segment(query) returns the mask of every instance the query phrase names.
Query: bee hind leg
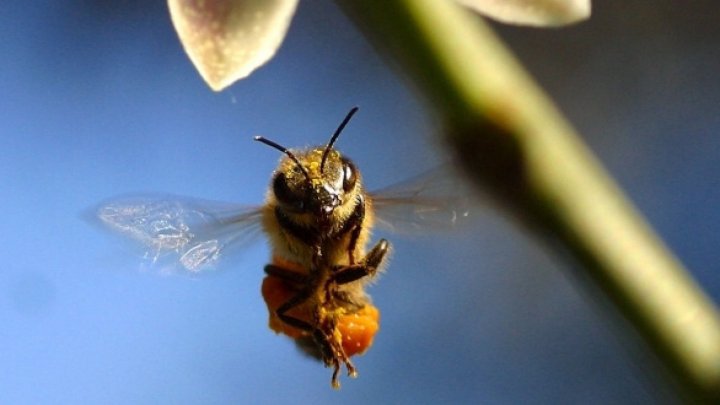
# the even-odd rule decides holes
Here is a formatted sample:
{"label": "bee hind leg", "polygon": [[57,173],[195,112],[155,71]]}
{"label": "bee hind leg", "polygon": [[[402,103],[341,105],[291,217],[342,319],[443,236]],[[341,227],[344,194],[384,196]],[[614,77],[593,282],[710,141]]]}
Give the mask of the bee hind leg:
{"label": "bee hind leg", "polygon": [[276,277],[284,281],[297,285],[304,285],[296,294],[281,305],[274,311],[281,321],[295,328],[308,332],[313,332],[317,329],[310,324],[310,323],[286,314],[291,309],[303,303],[309,299],[315,291],[315,287],[310,281],[309,276],[271,264],[265,266],[264,271],[270,276]]}
{"label": "bee hind leg", "polygon": [[[349,376],[356,377],[357,371],[346,354],[340,342],[336,340],[335,335],[336,326],[334,318],[326,318],[318,313],[314,316],[320,321],[317,326],[287,314],[293,308],[306,302],[315,292],[317,288],[311,277],[269,263],[264,270],[270,276],[276,277],[293,284],[304,286],[291,298],[277,308],[274,312],[281,321],[295,328],[308,332],[309,336],[296,342],[304,352],[314,357],[319,357],[327,367],[333,367],[333,372],[331,382],[332,387],[336,389],[340,388],[339,373],[341,367],[344,363]],[[306,338],[311,338],[317,350],[311,350],[307,346],[310,341]],[[379,262],[382,258],[371,260]]]}
{"label": "bee hind leg", "polygon": [[357,377],[357,371],[342,347],[342,343],[336,339],[334,332],[336,328],[334,320],[330,320],[321,325],[313,335],[316,341],[320,347],[322,352],[324,362],[326,367],[332,367],[333,371],[331,381],[331,386],[335,389],[340,389],[339,375],[342,364],[346,367],[348,376],[353,378]]}
{"label": "bee hind leg", "polygon": [[305,288],[301,290],[294,296],[277,308],[275,312],[279,319],[283,322],[295,328],[308,332],[313,332],[317,329],[310,324],[310,323],[287,314],[288,311],[297,306],[302,304],[310,298],[313,292],[313,288]]}
{"label": "bee hind leg", "polygon": [[308,276],[304,274],[294,271],[273,264],[269,264],[264,267],[265,273],[271,276],[273,276],[292,283],[297,284],[303,285],[307,284]]}
{"label": "bee hind leg", "polygon": [[386,255],[389,250],[389,242],[385,239],[381,239],[359,263],[347,266],[338,266],[334,268],[333,281],[340,285],[356,281],[367,276],[371,276],[376,273]]}

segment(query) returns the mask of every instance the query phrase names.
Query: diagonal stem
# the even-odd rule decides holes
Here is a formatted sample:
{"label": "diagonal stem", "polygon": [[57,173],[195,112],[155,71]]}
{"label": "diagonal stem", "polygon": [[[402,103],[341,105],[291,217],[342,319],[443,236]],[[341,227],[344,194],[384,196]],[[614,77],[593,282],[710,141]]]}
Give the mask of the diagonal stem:
{"label": "diagonal stem", "polygon": [[543,241],[557,242],[577,258],[588,276],[632,324],[690,397],[705,402],[720,401],[720,320],[715,307],[641,217],[548,98],[537,86],[486,25],[449,1],[397,0],[337,0],[342,8],[363,30],[372,43],[387,56],[422,94],[445,127],[444,137],[456,152],[459,161],[474,182],[498,201],[501,206],[528,225]]}

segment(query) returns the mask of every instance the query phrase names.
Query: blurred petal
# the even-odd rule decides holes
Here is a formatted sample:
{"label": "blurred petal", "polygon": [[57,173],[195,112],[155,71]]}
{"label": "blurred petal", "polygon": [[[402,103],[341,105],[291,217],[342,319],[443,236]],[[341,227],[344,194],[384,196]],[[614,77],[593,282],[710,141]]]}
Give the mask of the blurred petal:
{"label": "blurred petal", "polygon": [[575,23],[589,18],[591,13],[591,0],[456,0],[457,2],[482,14],[502,22],[513,24],[539,26],[558,26]]}
{"label": "blurred petal", "polygon": [[220,91],[237,80],[245,77],[272,57],[284,38],[299,0],[168,0],[171,18],[186,52],[203,78],[213,90]]}

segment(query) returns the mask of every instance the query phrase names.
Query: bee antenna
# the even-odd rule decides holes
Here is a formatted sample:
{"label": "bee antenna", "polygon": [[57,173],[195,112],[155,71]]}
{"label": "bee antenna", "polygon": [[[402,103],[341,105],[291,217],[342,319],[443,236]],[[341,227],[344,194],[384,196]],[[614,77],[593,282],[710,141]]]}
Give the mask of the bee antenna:
{"label": "bee antenna", "polygon": [[255,136],[254,140],[262,143],[281,151],[289,157],[298,167],[302,172],[310,183],[311,179],[309,174],[297,158],[291,151],[275,142],[267,139],[261,136]]}
{"label": "bee antenna", "polygon": [[320,172],[323,173],[324,166],[326,161],[326,159],[336,140],[339,136],[354,114],[358,111],[359,107],[355,106],[350,110],[344,119],[338,127],[330,139],[324,151],[322,156],[320,168]]}

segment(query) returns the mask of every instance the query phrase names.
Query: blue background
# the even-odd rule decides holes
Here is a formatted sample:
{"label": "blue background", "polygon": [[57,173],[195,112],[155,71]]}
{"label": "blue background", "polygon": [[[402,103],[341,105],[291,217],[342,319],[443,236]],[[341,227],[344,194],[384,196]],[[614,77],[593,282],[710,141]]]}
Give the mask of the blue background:
{"label": "blue background", "polygon": [[[135,191],[155,191],[250,204],[260,204],[278,152],[250,141],[258,133],[292,147],[324,143],[352,104],[362,107],[337,145],[359,165],[371,189],[391,184],[447,159],[435,136],[437,125],[397,74],[390,70],[331,1],[302,1],[283,47],[269,64],[223,93],[213,93],[204,85],[186,57],[171,26],[164,1],[8,1],[0,15],[0,191],[0,403],[378,403],[437,403],[443,401],[486,403],[603,403],[672,402],[673,398],[653,359],[611,311],[573,276],[574,270],[536,245],[521,229],[493,210],[479,205],[471,226],[455,233],[392,239],[396,250],[389,270],[371,291],[382,312],[382,328],[371,351],[356,360],[361,375],[356,381],[344,378],[341,392],[329,389],[330,371],[299,355],[289,340],[268,331],[266,309],[258,291],[268,248],[258,243],[216,273],[202,278],[168,277],[138,270],[138,261],[111,238],[79,219],[84,209],[110,196]],[[720,109],[720,5],[713,1],[616,1],[596,2],[594,19],[577,27],[550,31],[496,26],[512,48],[552,96],[658,231],[716,301],[720,298],[719,252]]]}

